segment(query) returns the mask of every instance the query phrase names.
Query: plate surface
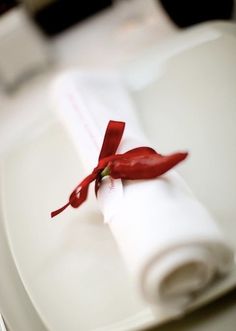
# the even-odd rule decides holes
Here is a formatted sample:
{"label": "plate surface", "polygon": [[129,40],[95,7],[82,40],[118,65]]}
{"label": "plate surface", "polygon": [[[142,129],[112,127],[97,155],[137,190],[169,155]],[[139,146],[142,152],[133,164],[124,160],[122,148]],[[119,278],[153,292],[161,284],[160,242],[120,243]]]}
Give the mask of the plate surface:
{"label": "plate surface", "polygon": [[[115,331],[136,330],[146,326],[157,324],[169,317],[163,315],[154,317],[154,313],[139,297],[134,288],[108,228],[102,222],[102,217],[97,208],[95,199],[91,199],[79,210],[71,210],[51,222],[49,212],[65,202],[65,192],[69,192],[83,175],[82,167],[74,149],[64,130],[57,122],[42,121],[28,127],[5,158],[1,169],[4,215],[3,219],[11,251],[21,279],[32,302],[49,331],[81,330],[86,331]],[[235,196],[236,178],[236,133],[235,129],[236,117],[235,106],[236,66],[232,51],[235,45],[230,35],[228,38],[217,38],[206,44],[201,42],[194,50],[185,51],[166,62],[164,66],[160,66],[162,74],[141,82],[139,87],[132,85],[131,77],[137,75],[141,67],[151,63],[150,57],[141,59],[142,63],[130,69],[129,81],[131,94],[136,104],[140,119],[155,148],[162,152],[178,149],[189,149],[191,157],[179,170],[197,196],[215,216],[226,235],[236,248],[234,239],[236,228],[235,218],[236,212]],[[195,305],[202,304],[229,290],[236,285],[236,269],[232,274],[219,285],[206,292]],[[209,52],[209,47],[213,47],[215,54],[214,61],[203,52]],[[221,70],[222,59],[227,65]]]}
{"label": "plate surface", "polygon": [[[70,141],[59,123],[54,123],[36,134],[38,124],[26,131],[22,138],[7,156],[3,170],[4,212],[4,220],[8,239],[12,254],[23,284],[34,306],[44,323],[50,331],[58,330],[63,331],[67,328],[72,331],[80,329],[85,331],[90,330],[108,331],[119,330],[137,330],[146,326],[158,324],[171,318],[171,316],[157,315],[140,298],[133,286],[108,227],[102,223],[102,217],[97,208],[95,199],[91,196],[87,203],[78,210],[71,210],[54,220],[50,219],[49,212],[53,208],[64,201],[65,195],[84,174],[81,170],[82,166],[76,157],[76,153]],[[195,305],[209,301],[236,285],[236,270],[224,282],[206,292]],[[230,235],[228,221],[221,223],[223,230]],[[232,227],[231,231],[236,229]]]}
{"label": "plate surface", "polygon": [[112,323],[126,324],[122,329],[129,329],[128,325],[142,325],[152,321],[153,317],[150,310],[136,294],[109,230],[102,222],[102,217],[97,208],[95,199],[89,199],[87,204],[79,210],[73,210],[52,221],[50,217],[50,211],[65,201],[65,192],[69,192],[77,181],[84,175],[81,171],[82,166],[76,157],[76,153],[59,123],[50,126],[36,135],[37,126],[31,128],[22,136],[22,144],[12,151],[5,160],[3,189],[4,193],[5,224],[8,237],[13,256],[23,283],[34,305],[49,330],[101,330],[116,330],[116,326],[112,327]]}

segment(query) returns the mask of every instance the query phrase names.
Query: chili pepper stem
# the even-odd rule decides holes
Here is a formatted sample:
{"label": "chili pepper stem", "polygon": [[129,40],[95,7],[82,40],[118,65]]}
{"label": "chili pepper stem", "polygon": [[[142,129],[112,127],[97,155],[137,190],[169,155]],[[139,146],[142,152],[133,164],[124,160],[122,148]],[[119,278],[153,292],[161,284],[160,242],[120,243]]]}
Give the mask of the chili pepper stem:
{"label": "chili pepper stem", "polygon": [[102,178],[106,176],[109,176],[110,174],[110,168],[107,166],[108,167],[104,168],[100,175],[101,175],[101,179]]}

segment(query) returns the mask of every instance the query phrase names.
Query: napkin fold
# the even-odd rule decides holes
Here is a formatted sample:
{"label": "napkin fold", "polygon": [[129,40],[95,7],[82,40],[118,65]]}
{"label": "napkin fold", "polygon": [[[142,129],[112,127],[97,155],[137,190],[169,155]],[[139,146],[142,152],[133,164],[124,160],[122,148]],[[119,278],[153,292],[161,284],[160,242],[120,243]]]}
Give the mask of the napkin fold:
{"label": "napkin fold", "polygon": [[[212,283],[217,276],[226,274],[231,270],[233,263],[233,253],[213,218],[205,208],[195,197],[185,182],[175,171],[172,170],[157,179],[128,181],[114,180],[109,177],[105,177],[98,192],[98,202],[104,216],[104,220],[108,224],[132,275],[143,296],[148,302],[161,307],[176,310],[181,312],[191,304],[196,294],[200,292]],[[151,146],[138,123],[134,107],[127,92],[118,78],[114,75],[89,74],[73,71],[60,76],[53,85],[53,93],[54,109],[69,132],[88,173],[96,166],[106,127],[109,120],[126,121],[126,127],[122,141],[117,152],[122,153],[139,146]]]}

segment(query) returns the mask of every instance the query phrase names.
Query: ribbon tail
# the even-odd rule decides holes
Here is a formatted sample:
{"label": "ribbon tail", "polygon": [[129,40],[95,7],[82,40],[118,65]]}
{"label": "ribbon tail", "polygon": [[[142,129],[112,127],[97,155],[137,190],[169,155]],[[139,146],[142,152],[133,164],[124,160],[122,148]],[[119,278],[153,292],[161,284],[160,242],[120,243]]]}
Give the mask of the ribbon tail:
{"label": "ribbon tail", "polygon": [[69,203],[73,208],[77,208],[87,199],[89,184],[80,188],[79,194],[75,191],[73,191],[69,199]]}
{"label": "ribbon tail", "polygon": [[88,189],[91,182],[96,179],[97,174],[98,173],[94,172],[93,173],[87,176],[74,190],[71,194],[69,198],[69,202],[67,204],[55,211],[51,212],[51,218],[55,217],[56,216],[62,212],[70,205],[74,208],[78,208],[87,198],[88,193]]}
{"label": "ribbon tail", "polygon": [[69,201],[67,204],[55,211],[51,212],[51,218],[55,217],[56,216],[65,210],[70,204]]}
{"label": "ribbon tail", "polygon": [[70,205],[74,208],[77,208],[87,199],[88,191],[90,183],[96,179],[98,174],[98,170],[94,170],[91,174],[86,177],[75,189],[71,194],[69,200]]}

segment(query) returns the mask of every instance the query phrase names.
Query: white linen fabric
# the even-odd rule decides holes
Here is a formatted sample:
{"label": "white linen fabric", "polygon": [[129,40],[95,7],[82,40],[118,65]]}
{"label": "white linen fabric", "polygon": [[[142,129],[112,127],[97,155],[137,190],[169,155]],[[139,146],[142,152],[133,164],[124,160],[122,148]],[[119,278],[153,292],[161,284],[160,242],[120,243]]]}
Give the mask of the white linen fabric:
{"label": "white linen fabric", "polygon": [[[223,275],[229,272],[233,264],[233,252],[226,242],[215,221],[205,208],[195,197],[184,181],[173,169],[157,179],[128,181],[114,180],[106,176],[98,192],[98,202],[103,213],[105,221],[110,228],[130,271],[144,298],[149,302],[163,308],[173,309],[182,312],[192,302],[194,295],[201,291],[212,283],[218,275]],[[126,91],[117,77],[112,75],[86,74],[74,71],[61,75],[53,85],[53,96],[54,108],[69,132],[88,173],[96,166],[106,127],[109,120],[126,121],[126,128],[118,152],[124,152],[132,148],[143,146],[155,147],[150,145],[138,123],[132,103]]]}

